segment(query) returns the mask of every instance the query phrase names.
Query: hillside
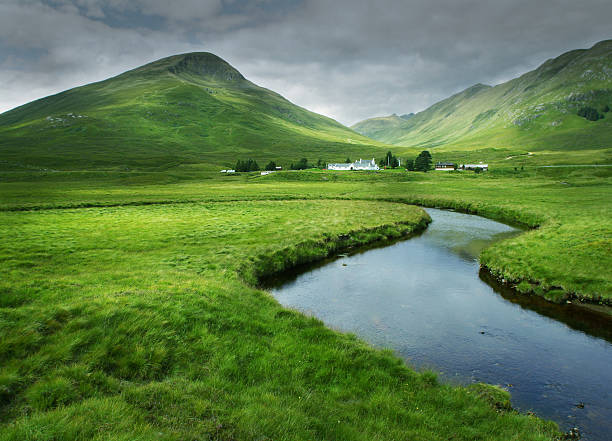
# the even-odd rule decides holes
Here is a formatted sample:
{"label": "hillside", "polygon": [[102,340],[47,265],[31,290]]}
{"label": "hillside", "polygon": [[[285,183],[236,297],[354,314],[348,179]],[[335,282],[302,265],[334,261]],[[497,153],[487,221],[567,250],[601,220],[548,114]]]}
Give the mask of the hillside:
{"label": "hillside", "polygon": [[[356,124],[352,128],[362,134],[384,142],[402,146],[447,150],[511,149],[559,151],[598,150],[598,159],[611,158],[612,114],[604,112],[607,107],[612,107],[612,40],[599,42],[589,50],[575,50],[547,61],[538,68],[517,78],[494,87],[478,84],[435,104],[406,121],[396,117],[373,118]],[[580,110],[589,107],[594,108],[604,118],[592,121],[578,115]]]}
{"label": "hillside", "polygon": [[251,83],[241,73],[219,57],[209,53],[191,53],[165,58],[104,81],[73,89],[29,103],[0,115],[0,169],[134,169],[165,168],[182,164],[197,164],[201,167],[231,166],[239,159],[250,157],[261,161],[274,160],[288,163],[305,156],[310,160],[337,160],[346,156],[373,155],[377,143],[354,132],[333,120],[298,107],[276,93]]}

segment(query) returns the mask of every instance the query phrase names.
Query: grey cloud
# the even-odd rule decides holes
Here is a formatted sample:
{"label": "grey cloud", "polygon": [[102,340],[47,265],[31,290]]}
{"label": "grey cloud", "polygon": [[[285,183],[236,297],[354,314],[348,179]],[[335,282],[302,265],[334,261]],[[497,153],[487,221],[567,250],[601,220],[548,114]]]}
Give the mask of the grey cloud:
{"label": "grey cloud", "polygon": [[199,0],[169,1],[146,0],[6,0],[0,6],[0,50],[11,54],[0,53],[0,112],[35,97],[104,78],[163,56],[196,50],[214,52],[232,64],[251,80],[280,93],[295,103],[350,124],[370,116],[418,111],[449,95],[478,82],[496,84],[535,67],[546,59],[571,49],[590,46],[597,41],[611,37],[609,27],[612,5],[608,0],[588,0],[578,3],[566,0],[532,1],[439,0],[421,1],[389,0],[372,1],[356,0]]}

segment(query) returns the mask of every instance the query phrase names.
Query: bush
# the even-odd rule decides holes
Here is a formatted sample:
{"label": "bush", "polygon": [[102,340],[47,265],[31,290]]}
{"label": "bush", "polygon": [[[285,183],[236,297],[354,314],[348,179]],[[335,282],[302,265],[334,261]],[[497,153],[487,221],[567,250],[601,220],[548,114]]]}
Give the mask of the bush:
{"label": "bush", "polygon": [[312,167],[308,164],[308,162],[306,158],[302,158],[297,164],[293,164],[293,162],[290,167],[293,170],[304,170]]}
{"label": "bush", "polygon": [[590,121],[596,121],[600,119],[604,118],[603,114],[600,114],[596,109],[591,107],[586,106],[581,108],[578,112],[578,116],[584,117],[585,118]]}

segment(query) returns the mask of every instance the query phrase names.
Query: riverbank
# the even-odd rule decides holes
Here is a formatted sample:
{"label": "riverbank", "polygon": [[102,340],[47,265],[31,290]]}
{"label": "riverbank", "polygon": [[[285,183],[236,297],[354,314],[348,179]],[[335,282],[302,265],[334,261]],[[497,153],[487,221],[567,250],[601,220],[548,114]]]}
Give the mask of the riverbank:
{"label": "riverbank", "polygon": [[257,255],[239,267],[238,274],[245,282],[253,286],[258,286],[262,279],[273,276],[288,270],[293,270],[300,266],[320,261],[343,252],[370,247],[376,244],[408,237],[421,232],[426,229],[431,220],[428,214],[424,211],[410,221],[405,220],[382,225],[371,228],[363,228],[347,232],[337,236],[333,236],[326,234],[320,239],[312,239],[303,241],[289,247]]}
{"label": "riverbank", "polygon": [[0,210],[21,210],[84,206],[126,206],[163,205],[181,203],[261,200],[331,199],[354,200],[389,200],[432,207],[449,208],[513,224],[517,223],[532,229],[515,239],[497,244],[484,252],[480,260],[500,279],[510,280],[524,292],[542,296],[558,302],[581,300],[594,303],[609,303],[612,296],[612,275],[608,269],[612,264],[612,202],[609,196],[612,192],[612,169],[606,168],[535,168],[496,170],[478,175],[471,173],[408,173],[404,171],[386,171],[378,173],[347,173],[319,171],[289,172],[262,177],[257,174],[221,177],[216,174],[190,174],[181,170],[152,173],[86,173],[86,179],[79,173],[72,172],[45,174],[2,174]]}
{"label": "riverbank", "polygon": [[[536,296],[518,295],[485,279],[477,260],[481,250],[491,244],[520,233],[517,229],[482,217],[445,210],[427,209],[433,220],[427,230],[415,237],[365,251],[345,254],[322,265],[315,264],[298,272],[292,271],[268,285],[271,293],[282,305],[312,314],[331,328],[354,333],[375,346],[389,348],[417,369],[434,368],[444,382],[466,385],[475,382],[503,385],[511,391],[513,405],[559,423],[565,432],[577,426],[589,441],[607,441],[612,433],[612,410],[606,397],[612,394],[612,378],[609,367],[612,362],[611,324],[572,305],[556,305]],[[574,406],[579,402],[588,403],[583,411]],[[583,370],[588,359],[588,371]]]}
{"label": "riverbank", "polygon": [[416,373],[390,352],[373,349],[355,337],[329,330],[320,321],[281,307],[270,295],[246,285],[236,274],[243,264],[299,246],[304,241],[351,237],[363,241],[406,232],[426,220],[421,209],[401,204],[369,201],[293,200],[127,206],[0,213],[2,269],[4,276],[0,282],[0,440],[45,439],[110,439],[172,440],[181,439],[343,439],[370,440],[408,437],[417,440],[477,439],[512,440],[551,440],[559,435],[555,424],[511,411],[500,412],[468,389],[439,384],[432,373]]}

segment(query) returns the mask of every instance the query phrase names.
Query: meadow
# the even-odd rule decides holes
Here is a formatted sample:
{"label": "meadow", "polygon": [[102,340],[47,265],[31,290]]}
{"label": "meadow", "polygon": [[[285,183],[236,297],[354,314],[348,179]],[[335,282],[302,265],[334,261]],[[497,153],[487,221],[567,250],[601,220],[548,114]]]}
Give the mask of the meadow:
{"label": "meadow", "polygon": [[324,171],[285,172],[263,177],[253,173],[225,177],[188,168],[162,172],[17,172],[0,174],[1,281],[0,286],[0,440],[155,439],[271,439],[552,440],[561,437],[555,424],[510,409],[508,392],[487,385],[459,387],[439,383],[434,372],[415,372],[391,352],[374,349],[353,336],[327,329],[319,320],[281,307],[269,294],[256,288],[259,277],[375,241],[407,236],[426,227],[429,216],[413,204],[452,208],[526,226],[532,230],[485,250],[480,262],[524,292],[532,292],[556,301],[577,297],[605,304],[611,295],[610,254],[610,169],[510,169],[485,173],[409,173],[402,171],[335,173]]}
{"label": "meadow", "polygon": [[359,172],[349,173],[321,171],[285,172],[262,177],[257,173],[221,176],[217,173],[203,173],[187,168],[164,172],[119,173],[115,172],[0,173],[2,196],[0,210],[26,210],[96,206],[161,204],[212,201],[319,199],[358,199],[401,202],[433,207],[449,208],[481,215],[501,221],[520,224],[533,230],[511,240],[496,244],[482,253],[481,262],[495,275],[525,293],[539,294],[557,302],[579,299],[590,302],[609,304],[612,299],[611,251],[612,227],[609,220],[612,213],[611,193],[612,167],[580,167],[558,168],[527,167],[523,169],[502,168],[480,175],[469,172],[408,173],[402,170],[389,170],[378,173]]}
{"label": "meadow", "polygon": [[556,425],[509,410],[507,392],[482,385],[465,388],[438,384],[433,372],[415,373],[390,352],[373,349],[356,338],[327,329],[319,320],[282,308],[271,296],[248,285],[242,276],[254,277],[376,240],[404,236],[425,227],[429,219],[423,211],[410,205],[371,201],[297,200],[273,201],[208,202],[2,212],[2,268],[0,326],[3,337],[0,343],[0,440],[98,439],[129,440],[272,439],[514,439],[547,440],[556,436]]}

